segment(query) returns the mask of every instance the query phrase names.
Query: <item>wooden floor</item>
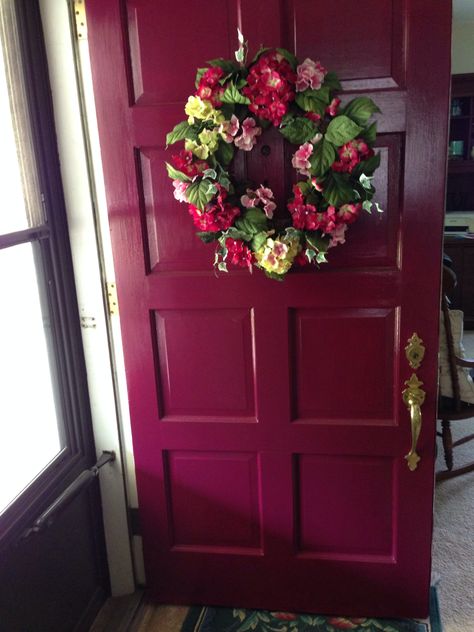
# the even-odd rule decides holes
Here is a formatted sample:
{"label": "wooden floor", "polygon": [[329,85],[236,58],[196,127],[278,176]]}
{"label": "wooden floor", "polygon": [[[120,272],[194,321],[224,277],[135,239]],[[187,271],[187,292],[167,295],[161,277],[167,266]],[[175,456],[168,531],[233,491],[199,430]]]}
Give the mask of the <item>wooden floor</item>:
{"label": "wooden floor", "polygon": [[131,595],[111,598],[105,603],[89,632],[180,632],[189,607],[181,606],[161,606],[148,602],[143,591],[138,591]]}

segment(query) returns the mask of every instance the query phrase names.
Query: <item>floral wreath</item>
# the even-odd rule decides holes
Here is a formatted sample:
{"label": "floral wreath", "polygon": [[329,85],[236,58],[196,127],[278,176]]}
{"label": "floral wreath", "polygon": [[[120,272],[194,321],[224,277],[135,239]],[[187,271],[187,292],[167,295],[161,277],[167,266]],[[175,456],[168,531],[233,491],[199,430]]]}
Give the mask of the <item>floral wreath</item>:
{"label": "floral wreath", "polygon": [[[380,154],[375,154],[372,148],[376,137],[376,123],[368,120],[380,109],[368,97],[356,97],[341,109],[341,100],[333,95],[341,86],[335,73],[327,71],[320,63],[307,58],[301,64],[288,50],[262,48],[247,66],[246,61],[248,45],[239,30],[239,48],[235,54],[237,62],[220,58],[207,62],[209,66],[197,70],[195,95],[188,97],[185,109],[189,119],[176,125],[166,138],[167,146],[185,140],[184,149],[172,157],[172,164],[166,163],[168,174],[173,181],[175,199],[187,204],[200,238],[206,243],[217,241],[214,265],[219,270],[227,272],[227,264],[263,269],[270,278],[282,279],[292,266],[324,263],[329,248],[344,243],[346,230],[359,216],[362,209],[370,213],[375,189],[372,184],[373,173],[380,164]],[[285,139],[298,147],[292,158],[292,165],[303,178],[293,185],[293,195],[287,204],[287,211],[278,212],[272,190],[267,186],[239,182],[232,176],[231,165],[236,150],[251,151],[265,128],[272,126],[277,128]]]}

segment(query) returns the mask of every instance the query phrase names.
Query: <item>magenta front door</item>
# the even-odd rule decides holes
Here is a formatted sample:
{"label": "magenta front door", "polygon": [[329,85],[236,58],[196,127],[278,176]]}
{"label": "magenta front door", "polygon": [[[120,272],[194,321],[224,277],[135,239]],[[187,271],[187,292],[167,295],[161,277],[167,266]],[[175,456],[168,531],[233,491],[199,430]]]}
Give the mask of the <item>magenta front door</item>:
{"label": "magenta front door", "polygon": [[[431,543],[439,289],[448,105],[450,18],[448,2],[436,7],[428,0],[340,0],[334,3],[300,0],[202,0],[198,2],[87,0],[88,25],[123,331],[148,584],[160,602],[217,604],[351,614],[423,616],[427,614]],[[200,243],[186,209],[174,200],[163,162],[172,153],[165,151],[165,135],[183,116],[184,101],[193,90],[195,69],[210,58],[232,58],[239,25],[254,51],[262,44],[290,48],[300,58],[319,59],[342,78],[344,91],[371,95],[383,111],[379,119],[381,163],[375,184],[384,215],[365,216],[351,228],[347,243],[335,250],[321,271],[291,273],[282,284],[241,270],[216,278],[211,267],[213,246]],[[400,396],[411,373],[403,348],[415,330],[428,348],[418,375],[427,393],[418,450],[422,460],[413,472],[404,458],[411,446],[410,416]],[[292,165],[280,139],[263,135],[246,167],[257,184],[264,179],[285,198],[290,194],[283,185]],[[271,154],[259,151],[267,143]]]}

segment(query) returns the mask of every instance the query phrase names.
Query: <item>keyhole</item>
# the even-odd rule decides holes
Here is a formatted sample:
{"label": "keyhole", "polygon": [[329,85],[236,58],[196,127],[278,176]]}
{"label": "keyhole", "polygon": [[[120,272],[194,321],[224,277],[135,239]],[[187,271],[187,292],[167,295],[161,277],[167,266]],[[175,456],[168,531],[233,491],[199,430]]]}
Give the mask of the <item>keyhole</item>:
{"label": "keyhole", "polygon": [[266,157],[270,155],[271,151],[271,148],[267,145],[263,145],[261,149],[261,154]]}

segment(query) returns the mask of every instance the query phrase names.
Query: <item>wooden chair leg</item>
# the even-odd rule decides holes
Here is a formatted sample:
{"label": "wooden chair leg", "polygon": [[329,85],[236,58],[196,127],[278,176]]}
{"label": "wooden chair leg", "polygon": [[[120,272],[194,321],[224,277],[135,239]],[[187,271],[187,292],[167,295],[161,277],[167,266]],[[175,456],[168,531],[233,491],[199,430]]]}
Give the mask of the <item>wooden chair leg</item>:
{"label": "wooden chair leg", "polygon": [[451,471],[453,467],[453,444],[451,431],[450,424],[450,420],[442,420],[442,438],[446,465],[449,471]]}

